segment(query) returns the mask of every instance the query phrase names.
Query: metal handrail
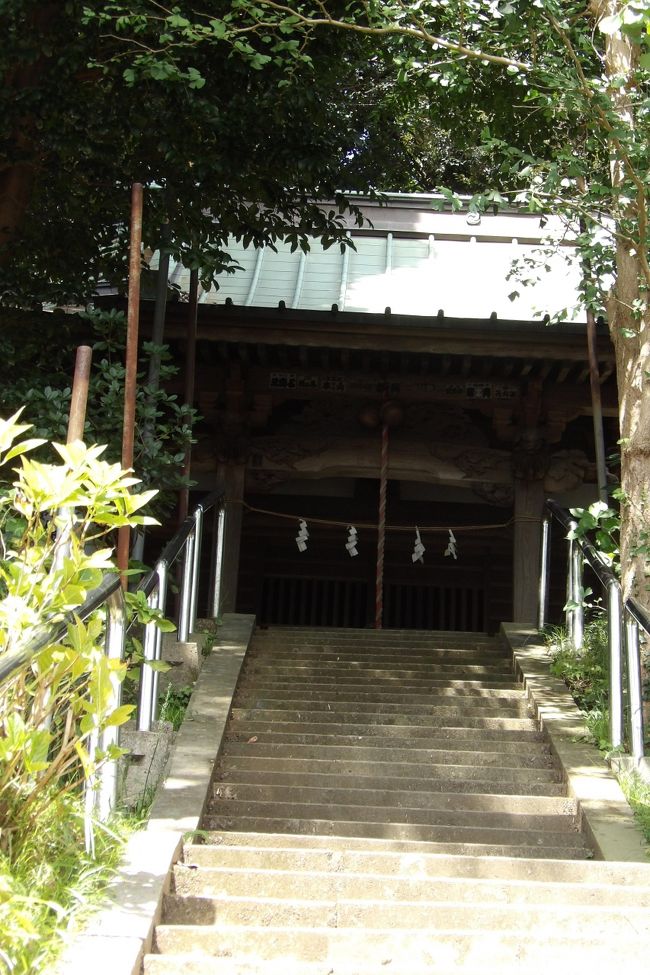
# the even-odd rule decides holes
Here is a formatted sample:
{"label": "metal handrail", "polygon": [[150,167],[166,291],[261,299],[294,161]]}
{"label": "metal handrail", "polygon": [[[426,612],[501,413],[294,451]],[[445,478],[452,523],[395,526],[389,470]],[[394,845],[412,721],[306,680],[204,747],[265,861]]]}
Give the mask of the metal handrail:
{"label": "metal handrail", "polygon": [[[200,554],[205,512],[215,509],[215,529],[213,541],[212,580],[209,607],[215,617],[219,614],[224,523],[224,501],[222,492],[214,491],[202,499],[164,548],[154,568],[141,580],[136,589],[144,592],[151,607],[165,614],[168,571],[184,551],[185,557],[179,607],[178,640],[185,643],[195,626],[198,600]],[[119,575],[112,573],[104,576],[99,586],[91,592],[83,604],[56,624],[38,629],[28,641],[15,650],[0,656],[0,687],[25,666],[46,646],[58,642],[65,637],[68,625],[76,618],[84,620],[100,608],[105,607],[105,653],[112,658],[123,659],[126,630],[126,606]],[[117,780],[115,761],[105,761],[99,770],[97,783],[87,790],[87,802],[95,807],[101,819],[105,821],[115,803]],[[138,730],[149,730],[155,718],[157,695],[157,670],[145,665],[141,670],[137,725]],[[162,635],[155,622],[145,624],[144,649],[145,663],[161,659]],[[98,749],[105,753],[110,744],[116,744],[118,728],[110,727],[90,742],[91,754]],[[120,705],[121,685],[115,680],[114,689],[116,707]]]}
{"label": "metal handrail", "polygon": [[[583,643],[584,627],[584,599],[583,578],[584,562],[588,564],[605,591],[607,597],[606,606],[610,670],[609,693],[611,743],[614,748],[622,747],[624,736],[624,680],[626,676],[630,710],[631,750],[634,761],[638,764],[644,756],[644,725],[639,634],[639,626],[650,638],[650,616],[633,597],[623,601],[620,583],[605,560],[587,538],[568,537],[567,598],[565,607],[567,635],[575,649],[580,649]],[[568,512],[550,498],[545,503],[542,533],[540,574],[538,627],[542,630],[547,620],[550,573],[550,554],[551,524],[554,519],[572,536],[578,524]],[[625,674],[623,650],[625,650],[627,669]]]}
{"label": "metal handrail", "polygon": [[[178,637],[179,642],[186,642],[195,628],[198,596],[200,556],[204,522],[204,515],[212,509],[219,514],[223,509],[224,498],[222,492],[214,491],[202,500],[166,545],[152,570],[141,581],[137,589],[144,592],[151,607],[164,615],[166,608],[167,587],[170,569],[184,552],[184,561],[179,604]],[[149,731],[155,719],[158,685],[158,672],[155,666],[145,666],[142,671],[139,692],[137,727],[138,731]],[[161,659],[162,647],[162,633],[155,623],[146,624],[143,645],[145,663],[154,664]],[[221,572],[214,573],[213,590],[210,605],[214,616],[218,616]],[[223,522],[220,518],[214,533],[214,549],[223,552],[222,538]]]}
{"label": "metal handrail", "polygon": [[21,645],[17,650],[0,656],[0,686],[10,679],[17,671],[21,669],[41,650],[48,645],[56,643],[65,637],[69,625],[74,622],[75,617],[84,621],[107,601],[114,592],[121,590],[119,576],[113,574],[104,576],[98,587],[91,592],[82,605],[73,613],[67,614],[60,623],[38,629],[26,644]]}

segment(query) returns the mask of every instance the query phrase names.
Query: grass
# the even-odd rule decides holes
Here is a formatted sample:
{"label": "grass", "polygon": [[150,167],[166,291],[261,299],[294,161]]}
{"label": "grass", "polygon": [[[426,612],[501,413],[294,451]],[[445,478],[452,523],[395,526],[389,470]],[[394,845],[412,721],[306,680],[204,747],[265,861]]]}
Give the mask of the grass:
{"label": "grass", "polygon": [[631,807],[648,843],[650,843],[650,785],[646,782],[635,772],[619,773],[618,779],[627,800]]}
{"label": "grass", "polygon": [[0,853],[0,971],[18,975],[39,975],[52,970],[53,963],[64,947],[66,936],[76,930],[99,901],[119,861],[126,838],[136,825],[127,818],[116,816],[109,827],[96,823],[94,858],[84,852],[84,825],[82,801],[76,795],[59,795],[52,800],[35,833],[23,841],[19,850],[11,857]]}
{"label": "grass", "polygon": [[184,717],[193,689],[193,687],[189,685],[178,687],[169,684],[160,704],[159,715],[159,721],[166,721],[171,723],[174,731],[178,731],[183,721]]}
{"label": "grass", "polygon": [[[576,650],[572,647],[563,629],[554,629],[547,634],[552,673],[564,680],[571,692],[576,703],[583,713],[586,725],[598,748],[604,752],[611,752],[608,699],[609,687],[607,624],[605,616],[598,616],[585,625],[583,649]],[[623,792],[634,813],[648,843],[650,843],[650,786],[635,772],[620,772],[617,777]]]}
{"label": "grass", "polygon": [[551,672],[565,681],[580,709],[587,713],[600,712],[604,714],[608,712],[609,674],[607,631],[607,619],[603,616],[598,616],[585,625],[583,647],[579,650],[574,649],[563,630],[557,629],[550,630],[549,649],[552,658]]}

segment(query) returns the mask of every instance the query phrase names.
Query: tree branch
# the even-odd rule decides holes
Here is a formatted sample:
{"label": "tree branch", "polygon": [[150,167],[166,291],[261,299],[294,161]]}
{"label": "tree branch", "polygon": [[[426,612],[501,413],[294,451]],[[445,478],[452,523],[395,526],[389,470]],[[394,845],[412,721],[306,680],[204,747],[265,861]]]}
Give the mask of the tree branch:
{"label": "tree branch", "polygon": [[477,50],[433,34],[423,26],[413,27],[399,25],[371,26],[340,20],[331,16],[321,2],[317,4],[324,12],[323,17],[312,17],[304,14],[290,6],[270,0],[258,0],[259,6],[268,8],[292,18],[297,18],[297,22],[308,27],[328,26],[372,36],[402,36],[425,42],[432,46],[438,46],[458,55],[480,61],[496,64],[505,67],[514,67],[525,72],[531,71],[531,65],[514,59]]}

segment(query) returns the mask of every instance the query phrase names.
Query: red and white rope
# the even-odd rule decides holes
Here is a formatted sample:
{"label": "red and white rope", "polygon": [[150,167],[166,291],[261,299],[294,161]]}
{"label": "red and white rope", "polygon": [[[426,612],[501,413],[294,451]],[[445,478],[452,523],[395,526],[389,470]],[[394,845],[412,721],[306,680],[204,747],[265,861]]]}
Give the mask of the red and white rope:
{"label": "red and white rope", "polygon": [[389,445],[389,430],[388,425],[384,423],[382,427],[379,499],[376,580],[376,598],[375,629],[381,629],[383,616],[383,589],[386,515]]}

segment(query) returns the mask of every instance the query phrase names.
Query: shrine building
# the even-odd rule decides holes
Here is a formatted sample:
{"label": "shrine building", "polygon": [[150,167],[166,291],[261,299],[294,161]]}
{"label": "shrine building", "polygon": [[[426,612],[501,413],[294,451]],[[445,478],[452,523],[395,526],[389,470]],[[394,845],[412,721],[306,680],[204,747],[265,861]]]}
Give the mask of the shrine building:
{"label": "shrine building", "polygon": [[[383,627],[494,632],[505,619],[530,624],[536,620],[540,527],[545,496],[571,507],[597,500],[593,426],[584,310],[557,325],[548,322],[560,309],[576,307],[579,269],[570,234],[559,224],[515,211],[484,214],[438,208],[440,200],[430,196],[391,194],[386,205],[360,202],[366,225],[348,229],[352,247],[324,249],[316,239],[309,250],[229,248],[241,269],[221,277],[219,290],[199,293],[195,403],[202,417],[191,463],[197,496],[222,485],[228,504],[220,611],[255,613],[260,624],[366,627],[376,625],[378,524],[385,520],[381,601]],[[617,406],[613,352],[605,325],[599,325],[597,349],[606,440],[616,444]],[[173,343],[183,341],[187,305],[179,301],[168,306],[167,335]],[[556,254],[535,270],[542,239],[552,231],[560,240]],[[171,284],[187,292],[189,273],[179,265],[171,274]],[[519,261],[534,284],[521,285],[510,274],[513,261]],[[558,616],[565,596],[555,591],[551,603]],[[381,504],[382,463],[386,479],[385,506]]]}

